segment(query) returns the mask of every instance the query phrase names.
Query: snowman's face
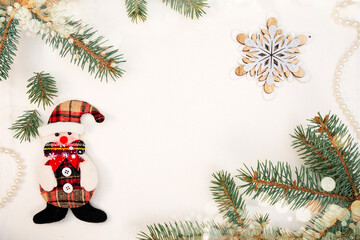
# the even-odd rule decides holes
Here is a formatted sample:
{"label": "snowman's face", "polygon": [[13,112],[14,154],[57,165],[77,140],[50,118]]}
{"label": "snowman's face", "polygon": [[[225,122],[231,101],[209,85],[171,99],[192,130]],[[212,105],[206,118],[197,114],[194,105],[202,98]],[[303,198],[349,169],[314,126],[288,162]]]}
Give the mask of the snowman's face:
{"label": "snowman's face", "polygon": [[59,133],[54,133],[50,135],[46,136],[42,138],[42,142],[45,144],[49,142],[54,142],[65,145],[70,143],[76,140],[79,140],[80,135],[78,133],[68,132],[57,132]]}

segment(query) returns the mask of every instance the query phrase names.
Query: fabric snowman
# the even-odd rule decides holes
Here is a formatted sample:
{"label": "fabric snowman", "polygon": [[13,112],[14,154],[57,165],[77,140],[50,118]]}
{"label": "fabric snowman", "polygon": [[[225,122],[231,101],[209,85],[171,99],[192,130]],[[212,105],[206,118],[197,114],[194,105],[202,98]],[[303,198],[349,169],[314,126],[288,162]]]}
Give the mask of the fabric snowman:
{"label": "fabric snowman", "polygon": [[33,221],[38,224],[50,223],[62,220],[70,209],[78,219],[88,222],[102,222],[106,221],[107,217],[106,213],[91,206],[89,202],[93,194],[98,181],[97,169],[85,152],[85,143],[79,139],[84,130],[84,126],[80,122],[82,114],[92,114],[96,122],[100,123],[104,121],[104,116],[93,106],[83,101],[73,100],[61,103],[57,106],[52,113],[49,119],[48,124],[38,129],[40,136],[44,145],[44,163],[41,167],[39,177],[41,195],[47,203],[46,208],[34,216]]}

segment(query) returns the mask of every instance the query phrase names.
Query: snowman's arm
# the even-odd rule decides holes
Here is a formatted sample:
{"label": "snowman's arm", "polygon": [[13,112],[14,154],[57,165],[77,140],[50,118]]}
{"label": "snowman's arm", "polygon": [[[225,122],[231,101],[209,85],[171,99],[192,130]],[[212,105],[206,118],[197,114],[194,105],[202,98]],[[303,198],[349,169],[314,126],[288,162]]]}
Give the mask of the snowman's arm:
{"label": "snowman's arm", "polygon": [[91,159],[85,154],[84,153],[81,157],[85,160],[84,162],[80,163],[80,172],[81,170],[80,182],[81,186],[87,191],[91,191],[95,189],[98,182],[98,175],[97,170]]}
{"label": "snowman's arm", "polygon": [[[39,171],[39,183],[42,188],[46,191],[50,191],[57,186],[57,181],[54,173],[51,166],[47,165],[42,165]],[[47,162],[48,160],[49,159],[45,157],[45,161],[43,162]]]}

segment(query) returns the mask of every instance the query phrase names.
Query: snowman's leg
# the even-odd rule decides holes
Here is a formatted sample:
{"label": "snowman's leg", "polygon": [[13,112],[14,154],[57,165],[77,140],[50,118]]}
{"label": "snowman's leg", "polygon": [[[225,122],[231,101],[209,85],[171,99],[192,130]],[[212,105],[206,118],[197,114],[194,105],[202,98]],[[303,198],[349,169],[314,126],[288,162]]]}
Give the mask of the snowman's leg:
{"label": "snowman's leg", "polygon": [[105,212],[90,205],[90,203],[88,203],[83,206],[78,208],[71,208],[72,211],[75,216],[79,219],[83,221],[89,222],[98,223],[106,221],[107,217],[106,213]]}
{"label": "snowman's leg", "polygon": [[33,222],[37,224],[42,224],[56,222],[61,220],[65,218],[66,214],[67,214],[68,208],[63,208],[57,207],[51,204],[47,203],[47,207],[43,210],[36,214],[33,218]]}

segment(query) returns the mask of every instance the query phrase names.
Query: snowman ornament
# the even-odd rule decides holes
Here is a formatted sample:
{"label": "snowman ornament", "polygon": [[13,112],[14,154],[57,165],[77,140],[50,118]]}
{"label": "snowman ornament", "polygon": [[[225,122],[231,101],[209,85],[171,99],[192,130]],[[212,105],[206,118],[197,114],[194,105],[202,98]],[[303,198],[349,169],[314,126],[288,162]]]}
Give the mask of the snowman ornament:
{"label": "snowman ornament", "polygon": [[55,108],[50,117],[47,125],[38,128],[39,134],[44,145],[44,157],[39,174],[39,179],[41,195],[47,203],[46,208],[35,215],[33,219],[34,223],[41,224],[56,222],[64,219],[69,209],[70,209],[77,218],[83,221],[96,223],[106,221],[107,217],[105,212],[92,206],[90,202],[98,181],[98,176],[96,168],[92,161],[87,155],[85,149],[85,143],[79,139],[84,130],[84,126],[80,122],[82,114],[92,114],[96,122],[100,123],[104,121],[104,117],[96,108],[84,101],[70,100],[60,104]]}

